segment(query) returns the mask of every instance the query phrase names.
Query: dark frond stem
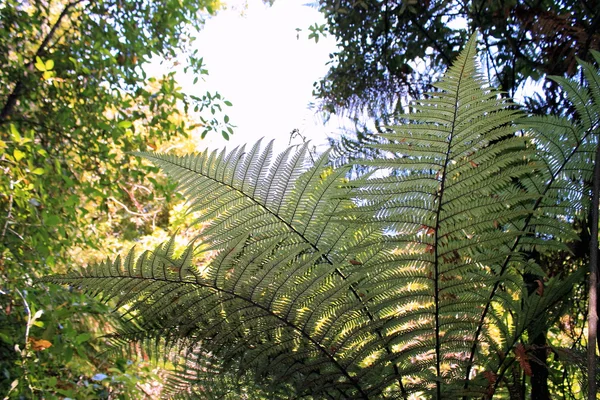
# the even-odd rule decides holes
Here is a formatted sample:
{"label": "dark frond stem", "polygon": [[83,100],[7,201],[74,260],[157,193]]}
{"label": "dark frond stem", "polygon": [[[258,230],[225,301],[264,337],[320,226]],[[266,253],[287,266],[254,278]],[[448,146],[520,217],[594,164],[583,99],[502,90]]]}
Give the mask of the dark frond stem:
{"label": "dark frond stem", "polygon": [[597,389],[596,374],[597,370],[596,351],[597,338],[598,316],[597,304],[598,278],[598,231],[600,179],[600,144],[596,151],[594,172],[593,179],[593,188],[591,210],[591,223],[590,232],[591,238],[590,242],[589,289],[588,334],[587,351],[588,375],[588,399],[592,400],[596,400]]}
{"label": "dark frond stem", "polygon": [[[466,371],[464,389],[468,388],[470,380],[469,379],[479,341],[479,337],[483,329],[486,317],[491,307],[492,301],[501,283],[498,279],[493,286],[483,311],[474,336],[473,344],[471,349]],[[581,140],[577,142],[568,156],[564,158],[564,162],[550,178],[546,186],[535,202],[531,210],[532,212],[538,209],[542,202],[546,194],[552,187],[570,161],[575,155],[585,140],[597,127],[593,126],[586,131]],[[519,235],[515,240],[509,254],[502,265],[498,275],[502,276],[508,267],[512,255],[519,245],[524,235]],[[531,212],[526,218],[522,229],[526,230],[533,218],[533,214]],[[494,386],[494,391],[502,380],[498,377]],[[465,396],[462,400],[466,400]]]}
{"label": "dark frond stem", "polygon": [[[239,193],[266,211],[283,224],[291,231],[299,237],[313,249],[316,253],[321,253],[316,244],[311,242],[304,234],[300,232],[290,223],[285,220],[276,212],[272,210],[253,196],[246,193],[225,182],[214,178],[206,174],[202,174],[205,178],[210,179]],[[375,322],[375,318],[362,299],[354,286],[350,284],[349,289],[353,296],[361,305],[365,313],[371,322]],[[403,398],[408,400],[408,394],[402,382],[400,372],[396,364],[392,363],[395,376],[396,376]],[[345,281],[349,278],[337,267],[334,270],[335,274]],[[333,267],[334,263],[327,254],[321,255],[325,261]],[[385,341],[380,329],[376,329],[375,331],[380,340]],[[388,345],[384,345],[387,354],[391,356],[392,352]],[[181,166],[179,167],[185,169],[193,173],[199,173],[190,168]]]}
{"label": "dark frond stem", "polygon": [[[435,340],[436,368],[436,399],[441,400],[441,354],[440,322],[439,321],[440,308],[439,287],[440,269],[439,261],[441,257],[439,254],[439,247],[440,217],[442,210],[442,200],[444,193],[446,179],[442,179],[437,198],[438,203],[436,213],[436,220],[434,242],[434,290],[435,316]],[[454,111],[452,128],[447,140],[448,144],[443,168],[440,175],[444,178],[450,161],[450,156],[452,145],[452,141],[454,136],[459,107],[459,98],[460,90],[456,90],[454,102]],[[460,88],[466,63],[463,63],[458,79],[457,88]],[[467,60],[470,56],[468,52],[464,56]]]}

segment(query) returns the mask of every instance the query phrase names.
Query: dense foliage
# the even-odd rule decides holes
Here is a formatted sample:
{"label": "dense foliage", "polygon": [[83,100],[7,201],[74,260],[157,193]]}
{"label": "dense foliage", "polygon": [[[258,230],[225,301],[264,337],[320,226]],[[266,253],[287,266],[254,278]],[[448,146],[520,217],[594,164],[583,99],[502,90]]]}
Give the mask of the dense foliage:
{"label": "dense foliage", "polygon": [[371,116],[387,121],[399,110],[403,110],[411,99],[420,98],[453,60],[469,32],[479,30],[481,37],[481,56],[488,79],[513,96],[527,82],[536,82],[544,87],[543,95],[534,97],[527,91],[526,103],[529,110],[538,112],[559,111],[567,105],[556,84],[543,78],[548,75],[573,76],[577,71],[576,57],[587,61],[591,61],[591,50],[600,50],[600,2],[595,0],[575,1],[542,0],[533,2],[518,0],[428,1],[323,0],[315,2],[328,21],[325,29],[338,40],[338,49],[332,56],[332,62],[329,72],[316,87],[316,94],[321,100],[321,106],[330,112],[350,111],[351,115],[359,115],[365,111]]}
{"label": "dense foliage", "polygon": [[[588,372],[582,352],[588,344],[595,362],[596,344],[581,339],[586,323],[574,312],[572,299],[580,298],[586,269],[579,258],[570,261],[570,247],[578,244],[582,228],[573,223],[590,210],[591,184],[600,123],[600,72],[588,63],[580,62],[588,87],[558,79],[577,113],[566,117],[526,118],[476,71],[476,41],[474,36],[436,86],[437,91],[412,105],[412,112],[399,117],[400,122],[374,145],[385,156],[363,162],[369,172],[350,181],[347,166],[332,168],[327,153],[311,163],[305,146],[274,156],[271,143],[266,146],[186,155],[142,153],[176,181],[206,229],[185,248],[177,250],[172,240],[136,258],[134,254],[48,279],[117,301],[130,325],[109,336],[113,344],[141,343],[154,350],[165,352],[177,363],[172,349],[181,349],[182,362],[169,387],[176,395],[204,397],[245,396],[249,381],[268,398],[499,398],[524,399],[528,393],[537,398],[571,398],[583,395]],[[540,267],[542,259],[563,257],[552,273]],[[538,342],[548,332],[552,333],[552,343]],[[600,64],[600,53],[591,53]]]}
{"label": "dense foliage", "polygon": [[197,26],[218,7],[218,1],[111,1],[64,0],[31,2],[8,0],[0,5],[0,185],[0,394],[18,398],[43,398],[71,397],[102,398],[126,393],[139,398],[138,375],[151,376],[149,368],[129,365],[125,358],[112,364],[96,353],[98,343],[91,342],[93,332],[113,326],[117,323],[107,313],[108,308],[73,290],[68,291],[52,285],[31,286],[33,279],[48,273],[63,271],[77,259],[79,263],[97,260],[97,249],[115,246],[113,237],[130,240],[151,232],[155,227],[167,227],[172,188],[127,151],[154,148],[169,140],[196,131],[198,136],[217,130],[227,137],[232,127],[218,112],[202,121],[202,115],[188,117],[186,111],[221,110],[230,104],[217,93],[195,96],[184,95],[176,84],[174,72],[159,78],[147,77],[142,67],[155,58],[172,65],[182,62],[199,77],[207,72],[192,47],[192,26]]}

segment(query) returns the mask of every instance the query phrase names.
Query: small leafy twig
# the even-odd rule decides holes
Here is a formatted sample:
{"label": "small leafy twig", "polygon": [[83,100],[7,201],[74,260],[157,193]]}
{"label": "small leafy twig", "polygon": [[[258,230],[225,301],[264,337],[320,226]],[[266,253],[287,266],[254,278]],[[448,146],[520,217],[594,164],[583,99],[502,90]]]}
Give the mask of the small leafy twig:
{"label": "small leafy twig", "polygon": [[[15,287],[15,290],[19,295],[23,301],[24,306],[27,316],[27,321],[25,333],[25,339],[24,348],[20,351],[21,359],[21,366],[23,370],[23,375],[29,389],[32,395],[34,391],[29,380],[27,368],[25,360],[27,354],[29,343],[29,338],[30,328],[33,322],[31,314],[31,310],[27,301],[25,297],[19,289]],[[13,389],[11,384],[11,390]]]}
{"label": "small leafy twig", "polygon": [[8,211],[2,233],[0,237],[1,239],[5,238],[9,223],[12,216],[13,198],[13,197],[12,193],[9,197],[9,202]]}

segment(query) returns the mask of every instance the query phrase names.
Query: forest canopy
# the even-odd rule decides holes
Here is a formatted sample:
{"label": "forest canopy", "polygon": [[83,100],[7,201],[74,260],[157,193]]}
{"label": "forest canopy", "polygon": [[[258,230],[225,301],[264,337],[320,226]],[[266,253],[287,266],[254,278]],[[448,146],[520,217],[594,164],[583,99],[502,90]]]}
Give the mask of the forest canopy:
{"label": "forest canopy", "polygon": [[587,61],[592,61],[591,50],[600,50],[600,5],[596,0],[568,1],[541,0],[532,2],[519,0],[431,1],[420,1],[334,0],[324,0],[314,3],[328,20],[324,28],[338,40],[338,50],[332,54],[332,63],[328,73],[314,88],[323,109],[330,112],[347,112],[355,116],[365,111],[368,115],[386,121],[408,105],[408,100],[420,98],[440,76],[455,58],[470,32],[478,31],[480,35],[481,57],[486,76],[512,97],[527,84],[537,83],[544,88],[539,96],[524,90],[524,104],[529,111],[541,113],[558,112],[567,105],[564,96],[553,81],[544,79],[549,76],[575,76],[577,72],[577,58]]}

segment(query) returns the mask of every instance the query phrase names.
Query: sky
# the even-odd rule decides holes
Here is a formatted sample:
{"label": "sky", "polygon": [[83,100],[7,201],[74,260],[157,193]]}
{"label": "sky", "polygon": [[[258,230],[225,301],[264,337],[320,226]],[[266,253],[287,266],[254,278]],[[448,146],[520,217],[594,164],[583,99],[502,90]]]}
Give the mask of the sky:
{"label": "sky", "polygon": [[[211,132],[201,144],[210,148],[234,147],[246,143],[253,144],[261,138],[275,139],[276,149],[283,150],[290,142],[290,134],[295,128],[321,150],[325,149],[328,136],[338,136],[340,130],[349,127],[348,122],[335,117],[327,124],[308,105],[316,99],[312,96],[313,84],[326,74],[328,68],[329,54],[335,52],[336,46],[333,36],[321,37],[316,44],[314,39],[308,39],[308,27],[315,24],[324,24],[325,20],[317,8],[305,5],[312,0],[276,0],[272,6],[263,4],[263,0],[221,0],[226,6],[215,15],[209,18],[199,31],[195,45],[210,75],[201,77],[197,85],[192,84],[195,76],[178,73],[178,81],[186,93],[202,96],[207,91],[218,92],[234,105],[226,110],[230,120],[236,127],[228,142],[219,133]],[[165,71],[154,63],[146,70],[152,75],[161,75]],[[531,85],[525,85],[516,95],[517,100],[532,90]],[[300,143],[301,139],[297,138],[292,144]]]}
{"label": "sky", "polygon": [[308,39],[308,27],[316,23],[321,24],[326,22],[316,8],[305,6],[308,0],[278,0],[272,6],[264,5],[261,0],[227,0],[225,9],[209,19],[198,34],[195,44],[209,72],[197,85],[191,85],[194,77],[178,75],[179,84],[190,94],[202,95],[207,91],[217,91],[234,105],[226,110],[236,128],[228,143],[217,133],[209,133],[206,139],[206,146],[211,148],[232,147],[245,143],[254,143],[262,137],[266,139],[276,138],[276,148],[282,149],[288,145],[291,131],[297,129],[315,145],[323,145],[334,128],[323,126],[322,119],[307,107],[314,99],[312,95],[313,83],[325,75],[328,69],[329,54],[335,50],[335,41],[333,37],[320,38],[317,44],[314,39]]}

